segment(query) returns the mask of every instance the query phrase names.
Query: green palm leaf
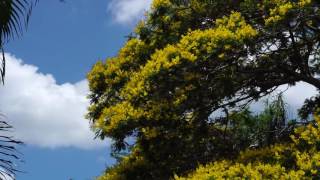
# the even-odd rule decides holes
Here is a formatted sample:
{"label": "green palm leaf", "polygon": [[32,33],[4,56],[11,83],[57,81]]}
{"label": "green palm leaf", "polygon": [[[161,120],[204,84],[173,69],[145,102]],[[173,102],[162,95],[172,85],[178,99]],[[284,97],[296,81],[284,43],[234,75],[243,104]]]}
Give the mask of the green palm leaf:
{"label": "green palm leaf", "polygon": [[33,6],[37,3],[38,0],[33,1],[31,0],[0,0],[0,48],[2,52],[2,58],[1,60],[2,62],[0,66],[0,81],[4,82],[5,70],[5,58],[3,50],[4,43],[5,43],[17,36],[20,36],[27,25],[30,17]]}
{"label": "green palm leaf", "polygon": [[[27,26],[32,9],[38,0],[0,0],[0,53],[1,51],[0,60],[0,81],[4,82],[6,61],[5,58],[4,49],[3,51],[4,44],[15,37],[19,37]],[[5,134],[0,136],[0,179],[6,179],[8,176],[14,179],[15,172],[17,172],[17,170],[14,162],[21,159],[16,155],[17,151],[15,147],[16,144],[21,144],[22,142],[14,140],[9,136],[7,136],[5,132],[9,130],[12,127],[3,120],[5,118],[0,112],[0,131]]]}
{"label": "green palm leaf", "polygon": [[17,169],[16,161],[22,161],[19,156],[18,154],[20,154],[16,148],[17,143],[18,144],[23,144],[23,142],[15,140],[10,136],[8,134],[10,133],[10,129],[13,128],[4,120],[5,116],[0,113],[0,130],[2,133],[0,136],[0,179],[7,179],[7,177],[11,177],[8,179],[15,179],[16,172],[20,172]]}

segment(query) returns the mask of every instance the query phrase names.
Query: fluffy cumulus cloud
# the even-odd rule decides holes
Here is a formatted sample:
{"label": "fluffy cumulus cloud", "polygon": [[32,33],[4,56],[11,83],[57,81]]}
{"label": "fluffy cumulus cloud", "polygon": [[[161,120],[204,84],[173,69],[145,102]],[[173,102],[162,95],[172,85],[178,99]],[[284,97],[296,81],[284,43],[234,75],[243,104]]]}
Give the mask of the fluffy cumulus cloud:
{"label": "fluffy cumulus cloud", "polygon": [[107,11],[111,13],[113,17],[115,22],[122,24],[131,24],[142,18],[144,14],[149,8],[151,5],[152,0],[111,0],[109,4],[108,3]]}
{"label": "fluffy cumulus cloud", "polygon": [[104,146],[107,142],[102,142],[98,140],[94,140],[94,133],[90,130],[88,121],[84,117],[87,107],[89,103],[86,97],[88,90],[87,82],[84,80],[74,84],[66,83],[61,85],[57,84],[53,76],[49,74],[43,74],[39,72],[37,67],[32,65],[24,64],[22,60],[18,59],[12,55],[6,53],[7,65],[7,70],[5,86],[0,86],[0,112],[4,113],[6,118],[15,128],[13,132],[18,139],[23,141],[28,144],[44,147],[54,148],[59,147],[75,147],[87,149],[95,148]]}

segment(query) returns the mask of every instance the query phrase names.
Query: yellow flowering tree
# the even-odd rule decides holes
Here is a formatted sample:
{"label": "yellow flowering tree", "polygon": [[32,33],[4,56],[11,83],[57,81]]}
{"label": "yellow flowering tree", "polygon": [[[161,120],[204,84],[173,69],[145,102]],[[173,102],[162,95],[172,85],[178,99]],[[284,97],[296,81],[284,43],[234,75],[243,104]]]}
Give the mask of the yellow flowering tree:
{"label": "yellow flowering tree", "polygon": [[[113,152],[127,152],[126,156],[122,157],[117,165],[109,169],[102,179],[167,179],[176,174],[180,175],[198,166],[220,158],[235,157],[239,151],[248,146],[248,144],[234,148],[235,140],[229,128],[229,112],[240,109],[251,102],[269,94],[282,84],[292,85],[301,80],[320,89],[319,48],[320,16],[319,3],[314,0],[243,0],[239,1],[227,0],[154,0],[145,20],[138,24],[134,34],[119,52],[117,56],[96,63],[88,75],[91,103],[87,117],[91,121],[93,129],[100,138],[113,138]],[[311,98],[302,112],[308,114],[317,107],[315,101]],[[220,121],[211,114],[220,109],[225,112],[227,120]],[[135,140],[126,141],[127,137]]]}

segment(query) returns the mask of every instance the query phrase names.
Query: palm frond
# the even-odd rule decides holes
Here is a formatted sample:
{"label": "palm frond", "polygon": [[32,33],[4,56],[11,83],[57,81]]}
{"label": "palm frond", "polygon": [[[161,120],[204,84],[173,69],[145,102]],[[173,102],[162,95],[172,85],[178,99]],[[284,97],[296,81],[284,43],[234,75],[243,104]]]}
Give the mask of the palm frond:
{"label": "palm frond", "polygon": [[[4,44],[15,37],[19,37],[27,26],[32,9],[38,0],[0,0],[0,63],[0,80],[3,84],[4,82],[6,62],[4,51]],[[7,179],[8,176],[10,179],[14,179],[15,173],[19,170],[17,170],[15,162],[21,160],[17,154],[18,152],[15,145],[23,143],[15,140],[13,138],[7,135],[7,131],[12,128],[5,120],[3,122],[4,116],[0,114],[0,132],[3,132],[0,136],[0,179]]]}
{"label": "palm frond", "polygon": [[[5,43],[17,36],[18,37],[22,34],[23,30],[27,27],[32,10],[34,6],[38,1],[39,0],[0,0],[0,50],[3,51],[4,42]],[[4,82],[5,70],[5,58],[2,52],[2,64],[0,67],[0,82],[1,80],[3,84]]]}
{"label": "palm frond", "polygon": [[20,172],[17,168],[16,162],[18,161],[22,161],[19,156],[18,154],[19,154],[18,150],[16,149],[16,145],[24,144],[20,141],[14,140],[13,137],[9,136],[10,130],[13,127],[7,123],[7,122],[3,120],[6,117],[1,114],[0,115],[0,131],[3,132],[8,132],[3,135],[0,135],[0,179],[6,179],[6,177],[10,177],[10,179],[15,179],[16,172]]}

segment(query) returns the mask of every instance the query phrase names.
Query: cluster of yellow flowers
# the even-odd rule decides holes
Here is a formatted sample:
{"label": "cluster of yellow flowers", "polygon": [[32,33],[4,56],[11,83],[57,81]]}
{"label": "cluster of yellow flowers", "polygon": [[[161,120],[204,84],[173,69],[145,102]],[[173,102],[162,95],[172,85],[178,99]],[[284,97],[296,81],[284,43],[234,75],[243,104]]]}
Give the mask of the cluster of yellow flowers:
{"label": "cluster of yellow flowers", "polygon": [[[109,171],[102,176],[98,177],[97,180],[123,180],[133,178],[129,175],[131,171],[134,172],[135,168],[140,167],[145,167],[147,163],[146,162],[144,158],[140,155],[139,156],[139,151],[135,149],[133,149],[131,155],[129,156],[123,157],[122,161],[116,167],[113,171]],[[138,175],[133,173],[131,175],[134,177],[138,177]]]}
{"label": "cluster of yellow flowers", "polygon": [[152,7],[152,9],[157,9],[162,6],[167,7],[167,6],[171,6],[172,4],[173,3],[169,0],[153,0]]}
{"label": "cluster of yellow flowers", "polygon": [[[128,124],[126,123],[134,124],[134,120],[137,120],[143,113],[144,112],[140,111],[131,106],[131,104],[125,101],[124,102],[116,104],[115,106],[112,106],[108,108],[105,108],[102,114],[99,119],[98,119],[94,125],[94,128],[98,128],[103,130],[106,132],[112,132],[113,130],[120,129],[123,127],[121,123]],[[106,121],[105,117],[109,119]],[[134,118],[129,118],[131,117],[136,117]]]}
{"label": "cluster of yellow flowers", "polygon": [[[121,99],[121,102],[116,102],[109,107],[103,107],[103,111],[97,119],[93,127],[104,131],[110,133],[121,127],[121,123],[129,123],[133,120],[135,121],[142,117],[155,119],[158,117],[163,119],[166,113],[160,113],[178,106],[187,98],[187,92],[192,91],[194,87],[187,83],[185,85],[174,90],[173,95],[173,99],[154,102],[150,101],[144,103],[144,107],[135,107],[131,104],[149,95],[149,92],[154,92],[156,87],[153,87],[152,78],[160,76],[160,73],[169,71],[179,67],[187,63],[191,64],[197,61],[205,61],[209,59],[197,58],[210,56],[212,60],[223,60],[231,49],[243,46],[245,40],[255,37],[258,33],[254,28],[247,24],[239,12],[232,12],[230,16],[217,19],[215,28],[204,30],[195,30],[182,37],[178,44],[170,45],[161,50],[157,50],[145,64],[141,66],[143,60],[146,46],[142,41],[134,38],[127,42],[126,46],[122,48],[118,56],[112,59],[107,60],[105,64],[101,62],[96,64],[88,76],[88,80],[94,83],[90,83],[90,91],[100,94],[94,90],[104,89],[104,94],[108,94],[117,93]],[[183,74],[187,82],[197,78],[197,74],[193,72]],[[99,103],[90,106],[92,112],[95,108],[99,108]],[[99,98],[100,101],[104,101],[113,102],[110,98]],[[114,91],[118,89],[118,93]]]}
{"label": "cluster of yellow flowers", "polygon": [[[89,112],[96,112],[96,109],[100,109],[103,108],[103,112],[97,116],[92,128],[104,130],[111,129],[107,127],[108,124],[117,125],[119,120],[124,121],[127,114],[131,114],[138,115],[136,110],[129,111],[131,106],[127,103],[123,103],[115,105],[119,100],[117,99],[113,99],[113,95],[119,93],[121,88],[129,79],[132,73],[136,71],[140,68],[140,65],[144,63],[146,54],[148,53],[148,48],[143,41],[136,38],[131,38],[126,44],[119,52],[118,56],[113,58],[107,59],[105,63],[101,61],[97,62],[94,66],[90,72],[87,77],[90,83],[89,84],[90,91],[94,93],[97,96],[102,96],[96,99],[100,101],[93,104],[89,107]],[[104,102],[107,102],[112,105],[110,107]],[[106,121],[106,117],[110,118]],[[109,108],[105,108],[106,105]],[[120,106],[122,108],[116,108]]]}
{"label": "cluster of yellow flowers", "polygon": [[[225,17],[216,21],[217,25],[215,28],[204,30],[195,30],[182,37],[179,43],[175,45],[170,45],[163,49],[156,52],[141,70],[140,72],[135,73],[127,84],[122,93],[127,99],[130,99],[146,95],[151,87],[149,79],[163,71],[168,71],[168,70],[178,66],[185,62],[193,62],[203,60],[197,57],[208,57],[205,55],[209,55],[212,57],[216,56],[216,59],[220,59],[224,57],[221,54],[223,48],[226,47],[225,51],[238,46],[242,44],[242,42],[257,35],[257,31],[247,24],[239,12],[233,12],[229,17]],[[220,54],[216,54],[219,49]]]}
{"label": "cluster of yellow flowers", "polygon": [[274,24],[280,21],[286,17],[291,10],[304,8],[310,5],[311,4],[311,0],[299,0],[295,2],[288,0],[272,0],[266,3],[275,7],[269,9],[269,15],[265,20],[265,24],[267,25]]}
{"label": "cluster of yellow flowers", "polygon": [[297,128],[292,138],[292,142],[285,144],[279,144],[256,150],[248,150],[240,154],[238,159],[234,161],[227,160],[217,161],[205,166],[201,166],[193,173],[186,177],[175,177],[176,180],[198,180],[221,179],[298,179],[320,179],[320,145],[320,116],[315,116],[315,123],[305,126]]}
{"label": "cluster of yellow flowers", "polygon": [[[138,39],[134,38],[127,42],[125,46],[121,49],[117,57],[109,59],[107,59],[105,64],[101,62],[96,63],[92,70],[88,75],[88,80],[91,82],[102,82],[109,86],[116,85],[127,80],[132,72],[140,67],[138,66],[141,65],[141,61],[145,60],[143,55],[146,54],[147,49],[148,49],[144,42]],[[98,85],[93,83],[90,87],[91,92],[98,88]],[[106,81],[99,81],[100,78],[102,78]]]}

